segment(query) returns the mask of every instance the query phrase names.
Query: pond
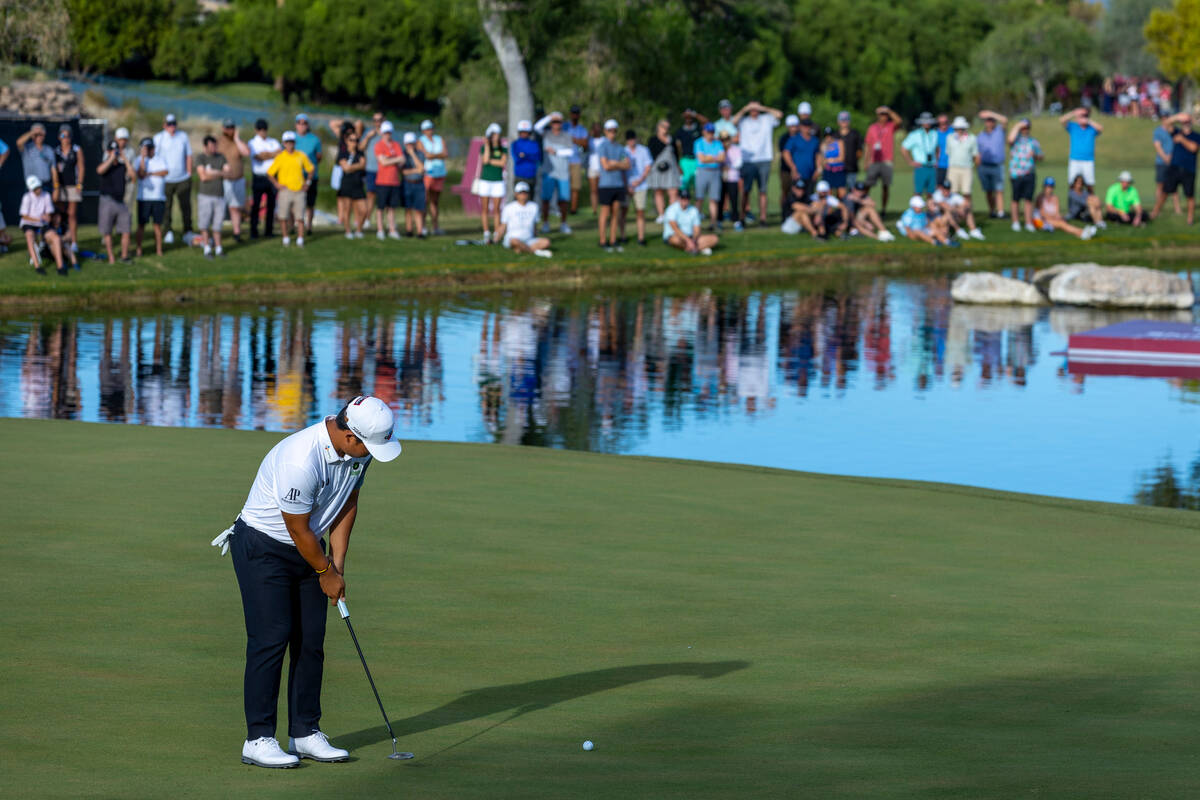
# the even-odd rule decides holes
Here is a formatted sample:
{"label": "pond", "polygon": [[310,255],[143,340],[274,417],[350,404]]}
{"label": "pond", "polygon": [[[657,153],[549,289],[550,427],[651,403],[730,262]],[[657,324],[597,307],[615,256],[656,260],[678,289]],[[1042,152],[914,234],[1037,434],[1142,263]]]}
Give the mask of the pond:
{"label": "pond", "polygon": [[[1200,506],[1200,381],[1084,375],[1071,371],[1063,354],[1069,334],[1138,315],[1060,308],[985,308],[956,305],[949,298],[950,275],[918,278],[835,279],[833,286],[701,287],[674,291],[404,298],[384,303],[12,319],[0,324],[0,416],[61,418],[100,422],[291,431],[320,418],[360,392],[379,395],[397,410],[400,438],[503,443],[732,462],[819,472],[939,481],[1076,498]],[[1192,321],[1190,310],[1164,317]]]}

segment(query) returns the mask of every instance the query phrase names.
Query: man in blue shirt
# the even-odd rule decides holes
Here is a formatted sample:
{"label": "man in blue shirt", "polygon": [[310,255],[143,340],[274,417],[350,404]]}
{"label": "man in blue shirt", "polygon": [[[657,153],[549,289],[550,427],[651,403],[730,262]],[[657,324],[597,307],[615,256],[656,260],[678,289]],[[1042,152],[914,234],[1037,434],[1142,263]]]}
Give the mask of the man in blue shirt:
{"label": "man in blue shirt", "polygon": [[[1152,138],[1155,155],[1155,172],[1156,194],[1161,194],[1171,160],[1171,155],[1174,144],[1173,139],[1174,122],[1170,115],[1166,115],[1161,118],[1160,125],[1155,127]],[[1172,195],[1175,212],[1178,216],[1181,212],[1178,193]]]}
{"label": "man in blue shirt", "polygon": [[979,159],[977,170],[987,203],[991,217],[1003,219],[1005,215],[1003,198],[1004,188],[1004,167],[1006,159],[1006,143],[1004,127],[1008,124],[1008,119],[1004,115],[986,109],[979,112],[978,117],[984,121],[984,129],[976,135]]}
{"label": "man in blue shirt", "polygon": [[598,181],[599,223],[599,245],[608,252],[623,250],[617,244],[618,222],[620,207],[625,201],[627,184],[627,172],[632,166],[628,153],[622,145],[616,142],[616,136],[619,125],[615,119],[608,119],[604,126],[604,139],[597,148],[601,171]]}
{"label": "man in blue shirt", "polygon": [[931,196],[935,189],[937,176],[936,167],[938,151],[938,134],[932,129],[936,119],[927,111],[923,111],[916,121],[917,128],[909,132],[901,145],[902,151],[914,170],[914,194]]}
{"label": "man in blue shirt", "polygon": [[[694,180],[696,204],[701,204],[706,197],[709,202],[710,216],[714,230],[718,224],[718,212],[722,189],[721,182],[721,171],[726,157],[724,145],[714,137],[715,126],[712,122],[703,124],[702,137],[694,143],[694,154],[697,161],[697,167]],[[702,204],[697,210],[702,211]]]}
{"label": "man in blue shirt", "polygon": [[938,155],[936,167],[936,179],[938,187],[942,186],[946,180],[949,166],[946,148],[946,142],[952,131],[949,124],[948,114],[942,113],[937,116],[936,124]]}
{"label": "man in blue shirt", "polygon": [[820,140],[815,134],[814,128],[811,120],[798,119],[798,132],[787,139],[781,158],[786,164],[792,175],[792,180],[801,179],[807,184],[812,184],[815,175],[818,151],[820,144]]}
{"label": "man in blue shirt", "polygon": [[536,184],[536,180],[542,159],[541,147],[531,136],[533,128],[531,120],[520,120],[517,125],[518,137],[512,144],[510,150],[513,166],[513,174],[515,179],[529,183],[532,189]]}
{"label": "man in blue shirt", "polygon": [[1197,158],[1197,152],[1200,148],[1200,134],[1193,129],[1191,115],[1185,112],[1167,118],[1167,122],[1177,126],[1172,128],[1172,148],[1170,152],[1170,160],[1163,183],[1158,189],[1156,202],[1150,214],[1150,219],[1155,219],[1161,210],[1167,195],[1177,196],[1176,192],[1181,189],[1187,202],[1187,222],[1189,226],[1194,223],[1195,207],[1195,189]]}
{"label": "man in blue shirt", "polygon": [[1068,184],[1074,181],[1075,175],[1082,175],[1089,190],[1095,189],[1095,140],[1104,131],[1100,124],[1090,118],[1090,109],[1079,107],[1063,115],[1060,119],[1070,138],[1070,144],[1068,170]]}
{"label": "man in blue shirt", "polygon": [[316,168],[311,176],[306,195],[305,229],[311,232],[314,211],[317,197],[317,186],[322,154],[322,144],[320,139],[311,129],[308,116],[304,113],[298,113],[295,118],[295,150],[304,153]]}

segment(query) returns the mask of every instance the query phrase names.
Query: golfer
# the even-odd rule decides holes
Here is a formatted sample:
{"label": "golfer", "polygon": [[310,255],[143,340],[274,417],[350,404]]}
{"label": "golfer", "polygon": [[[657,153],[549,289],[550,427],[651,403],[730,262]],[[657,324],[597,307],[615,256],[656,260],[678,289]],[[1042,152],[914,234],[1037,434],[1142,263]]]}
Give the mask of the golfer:
{"label": "golfer", "polygon": [[[346,761],[349,751],[333,747],[319,728],[320,700],[327,607],[345,595],[344,571],[349,539],[355,522],[359,491],[372,460],[391,461],[401,453],[401,445],[393,439],[394,416],[390,408],[379,398],[358,396],[337,414],[283,439],[264,457],[244,506],[234,525],[211,542],[224,553],[230,549],[243,603],[247,640],[243,695],[248,735],[242,749],[242,762],[262,767],[285,768],[298,766],[301,757],[324,762]],[[290,745],[285,753],[276,739],[276,713],[285,648],[291,650],[287,693]]]}

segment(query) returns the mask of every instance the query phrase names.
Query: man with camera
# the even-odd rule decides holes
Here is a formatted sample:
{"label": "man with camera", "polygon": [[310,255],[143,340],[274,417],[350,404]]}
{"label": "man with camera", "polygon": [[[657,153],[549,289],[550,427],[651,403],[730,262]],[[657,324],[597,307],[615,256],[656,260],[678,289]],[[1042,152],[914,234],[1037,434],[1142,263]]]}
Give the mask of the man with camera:
{"label": "man with camera", "polygon": [[126,185],[133,169],[125,150],[119,141],[114,139],[109,144],[104,158],[98,166],[99,189],[98,226],[106,249],[109,263],[115,264],[112,235],[114,231],[121,235],[121,263],[131,263],[129,256],[131,225],[129,208],[125,201]]}
{"label": "man with camera", "polygon": [[924,111],[916,120],[917,128],[910,131],[902,143],[901,148],[910,165],[914,170],[914,194],[930,197],[937,188],[937,163],[939,152],[937,131],[933,130],[935,119],[928,111]]}

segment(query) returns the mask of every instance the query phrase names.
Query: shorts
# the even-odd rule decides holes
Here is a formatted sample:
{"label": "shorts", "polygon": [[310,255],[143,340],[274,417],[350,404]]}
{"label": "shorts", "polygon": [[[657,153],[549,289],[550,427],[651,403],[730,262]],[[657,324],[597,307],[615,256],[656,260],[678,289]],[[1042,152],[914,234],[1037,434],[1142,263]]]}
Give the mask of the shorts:
{"label": "shorts", "polygon": [[919,166],[914,171],[913,177],[914,183],[914,194],[931,194],[937,189],[937,171],[935,167],[931,166]]}
{"label": "shorts", "polygon": [[131,230],[131,223],[129,209],[124,203],[106,195],[101,195],[99,200],[97,224],[101,236],[107,236],[113,233],[128,234]]}
{"label": "shorts", "polygon": [[311,208],[315,209],[318,187],[318,177],[314,175],[311,179],[305,195],[306,203],[306,208]]}
{"label": "shorts", "polygon": [[742,164],[741,172],[745,196],[749,198],[752,186],[757,183],[760,194],[767,194],[770,173],[771,161],[749,161]]}
{"label": "shorts", "polygon": [[223,180],[223,186],[224,200],[227,208],[242,208],[246,207],[246,188],[245,177],[232,180]]}
{"label": "shorts", "polygon": [[565,179],[553,178],[548,175],[543,177],[541,188],[541,199],[546,202],[551,202],[557,199],[558,202],[568,202],[570,194],[570,186],[569,179]]}
{"label": "shorts", "polygon": [[484,198],[504,198],[506,189],[504,181],[487,181],[480,179],[476,185],[478,191],[477,196]]}
{"label": "shorts", "polygon": [[893,179],[893,163],[888,161],[881,161],[870,164],[867,169],[865,182],[868,187],[873,187],[877,182],[881,182],[886,187],[891,187]]}
{"label": "shorts", "polygon": [[1170,165],[1165,163],[1155,165],[1155,180],[1156,184],[1162,184],[1166,182],[1166,176]]}
{"label": "shorts", "polygon": [[408,210],[413,211],[424,211],[426,208],[426,188],[423,181],[405,181],[403,184],[403,207]]}
{"label": "shorts", "polygon": [[938,166],[936,169],[936,174],[937,186],[939,187],[943,186],[947,178],[949,167],[944,167]]}
{"label": "shorts", "polygon": [[1036,172],[1032,172],[1021,176],[1010,176],[1011,181],[1012,201],[1016,201],[1023,200],[1032,201],[1034,197],[1036,182]]}
{"label": "shorts", "polygon": [[515,237],[506,233],[501,244],[506,248],[511,248],[511,244],[514,239],[531,248],[533,247],[532,243],[536,240],[537,237],[527,237],[529,238]]}
{"label": "shorts", "polygon": [[580,190],[582,186],[583,171],[582,164],[572,162],[569,166],[569,183],[571,192],[576,192]]}
{"label": "shorts", "polygon": [[598,178],[601,171],[599,157],[597,154],[589,154],[588,161],[587,174],[589,179]]}
{"label": "shorts", "polygon": [[155,225],[160,225],[164,222],[166,205],[165,200],[139,200],[137,206],[137,218],[139,226],[143,226],[152,221]]}
{"label": "shorts", "polygon": [[626,196],[625,205],[629,205],[631,200],[635,211],[645,211],[647,200],[648,190],[643,188],[636,190],[627,190]]}
{"label": "shorts", "polygon": [[1167,171],[1163,187],[1164,194],[1170,195],[1181,189],[1186,199],[1194,199],[1196,174],[1194,171],[1189,172],[1175,165],[1171,165]]}
{"label": "shorts", "polygon": [[372,193],[377,193],[377,188],[376,179],[377,173],[376,171],[364,171],[364,183],[366,191]]}
{"label": "shorts", "polygon": [[60,194],[59,198],[60,202],[70,202],[77,203],[82,202],[82,191],[75,185],[68,186],[60,187]]}
{"label": "shorts", "polygon": [[[692,194],[693,202],[698,203],[706,198],[714,202],[719,202],[721,198],[722,185],[720,173],[720,169],[712,168],[706,168],[695,171],[695,189]],[[750,186],[747,182],[747,191]]]}
{"label": "shorts", "polygon": [[1068,171],[1067,184],[1070,185],[1074,180],[1077,175],[1082,175],[1084,179],[1085,184],[1090,187],[1095,185],[1095,165],[1094,161],[1085,161],[1071,159],[1068,163]]}
{"label": "shorts", "polygon": [[978,173],[982,190],[986,193],[1004,192],[1004,178],[1003,165],[999,164],[980,164],[978,168]]}
{"label": "shorts", "polygon": [[207,231],[211,230],[219,232],[224,220],[226,208],[224,197],[201,194],[197,194],[197,223],[199,231]]}
{"label": "shorts", "polygon": [[823,177],[832,189],[843,188],[847,185],[847,176],[843,170],[838,172],[827,172],[823,174]]}
{"label": "shorts", "polygon": [[403,194],[402,187],[398,185],[375,185],[376,201],[376,208],[382,210],[390,208],[393,209],[403,207]]}
{"label": "shorts", "polygon": [[296,191],[282,188],[277,191],[276,206],[276,218],[283,221],[293,217],[297,222],[302,222],[306,206],[306,197],[304,191]]}
{"label": "shorts", "polygon": [[433,177],[426,174],[423,179],[424,188],[426,192],[432,191],[441,192],[444,190],[445,176]]}
{"label": "shorts", "polygon": [[598,199],[601,206],[609,206],[619,203],[624,203],[627,193],[625,187],[599,187],[598,192]]}
{"label": "shorts", "polygon": [[951,192],[962,194],[966,198],[970,198],[972,187],[972,171],[970,167],[960,167],[952,166],[947,169],[947,179],[949,180]]}

